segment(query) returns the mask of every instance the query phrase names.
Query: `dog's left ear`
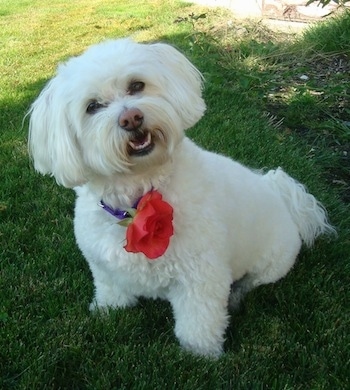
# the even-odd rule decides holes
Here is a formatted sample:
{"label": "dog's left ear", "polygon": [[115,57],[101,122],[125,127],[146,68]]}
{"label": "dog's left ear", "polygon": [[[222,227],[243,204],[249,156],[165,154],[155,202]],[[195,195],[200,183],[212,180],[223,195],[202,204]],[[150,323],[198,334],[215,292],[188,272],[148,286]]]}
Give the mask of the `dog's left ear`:
{"label": "dog's left ear", "polygon": [[150,45],[153,55],[157,56],[159,62],[162,66],[160,73],[164,79],[164,85],[166,85],[169,92],[169,98],[173,100],[173,106],[177,111],[183,122],[184,130],[192,127],[204,114],[206,107],[204,100],[202,98],[203,76],[199,71],[186,57],[173,47],[169,45],[160,43]]}

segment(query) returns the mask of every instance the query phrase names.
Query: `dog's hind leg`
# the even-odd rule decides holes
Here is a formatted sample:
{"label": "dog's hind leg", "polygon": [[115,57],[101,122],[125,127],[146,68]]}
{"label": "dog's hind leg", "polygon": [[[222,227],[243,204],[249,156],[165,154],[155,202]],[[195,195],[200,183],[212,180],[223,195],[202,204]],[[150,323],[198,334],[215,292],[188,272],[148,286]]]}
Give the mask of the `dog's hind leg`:
{"label": "dog's hind leg", "polygon": [[278,245],[278,247],[271,251],[270,255],[262,257],[256,264],[251,271],[235,282],[231,286],[231,291],[229,299],[229,307],[234,310],[239,308],[240,303],[246,294],[253,289],[261,285],[274,283],[286,276],[286,275],[293,266],[301,246],[301,239],[296,233],[293,240],[291,233],[290,236]]}
{"label": "dog's hind leg", "polygon": [[250,291],[255,287],[254,281],[254,277],[249,274],[246,274],[240,279],[234,282],[231,286],[231,290],[228,303],[229,304],[229,308],[233,310],[237,310],[239,308],[242,301],[246,294]]}

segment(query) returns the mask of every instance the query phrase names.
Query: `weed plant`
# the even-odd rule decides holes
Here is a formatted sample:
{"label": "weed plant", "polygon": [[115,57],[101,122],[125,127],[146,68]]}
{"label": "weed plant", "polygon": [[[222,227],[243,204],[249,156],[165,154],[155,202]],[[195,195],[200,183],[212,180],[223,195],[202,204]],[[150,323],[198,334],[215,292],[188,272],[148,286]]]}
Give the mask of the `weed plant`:
{"label": "weed plant", "polygon": [[[209,9],[177,1],[120,1],[100,0],[96,2],[57,0],[12,1],[0,0],[0,60],[1,64],[0,95],[0,389],[346,389],[350,387],[349,288],[349,96],[350,16],[346,14],[312,26],[302,36],[274,31],[259,21],[237,21],[227,10]],[[88,305],[92,297],[92,279],[86,263],[75,244],[72,224],[74,197],[72,191],[57,186],[53,178],[40,176],[32,169],[27,152],[27,123],[23,118],[31,103],[54,72],[57,63],[81,52],[89,45],[101,40],[129,35],[140,41],[162,40],[175,45],[187,55],[203,73],[206,79],[204,95],[208,106],[206,116],[186,134],[205,148],[228,155],[254,168],[270,168],[281,166],[306,185],[326,206],[339,234],[338,239],[319,239],[312,250],[303,250],[295,267],[285,279],[273,285],[263,286],[249,294],[240,312],[234,314],[227,332],[226,352],[217,362],[193,356],[180,350],[173,333],[174,320],[169,305],[161,301],[142,300],[136,308],[112,311],[107,317],[90,316]]]}

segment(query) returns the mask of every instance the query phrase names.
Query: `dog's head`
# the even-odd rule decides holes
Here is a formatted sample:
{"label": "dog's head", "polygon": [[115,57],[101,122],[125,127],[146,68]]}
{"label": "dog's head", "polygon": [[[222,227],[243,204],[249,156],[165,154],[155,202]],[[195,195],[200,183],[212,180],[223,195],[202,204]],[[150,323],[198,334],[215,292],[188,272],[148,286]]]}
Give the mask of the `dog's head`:
{"label": "dog's head", "polygon": [[57,182],[67,187],[73,187],[88,181],[91,175],[108,176],[120,173],[124,174],[143,173],[155,165],[161,164],[170,157],[175,147],[181,140],[186,129],[194,125],[201,117],[205,110],[205,104],[201,96],[202,82],[202,75],[184,56],[171,46],[164,44],[140,44],[127,39],[109,41],[93,46],[80,56],[73,58],[58,68],[57,74],[46,86],[32,106],[30,112],[29,145],[35,168],[43,174],[50,173],[56,178]]}

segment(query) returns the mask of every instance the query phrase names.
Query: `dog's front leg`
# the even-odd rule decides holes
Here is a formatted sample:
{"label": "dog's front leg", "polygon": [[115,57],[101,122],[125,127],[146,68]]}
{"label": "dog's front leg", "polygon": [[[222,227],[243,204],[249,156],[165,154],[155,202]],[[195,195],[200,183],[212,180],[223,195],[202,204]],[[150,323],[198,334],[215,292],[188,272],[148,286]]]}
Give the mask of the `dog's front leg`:
{"label": "dog's front leg", "polygon": [[90,266],[94,280],[95,291],[94,298],[90,306],[90,310],[93,311],[108,312],[109,309],[131,306],[135,305],[137,303],[137,299],[130,291],[126,291],[126,288],[119,282],[122,278],[107,269],[90,264]]}
{"label": "dog's front leg", "polygon": [[180,285],[173,289],[170,299],[173,308],[175,319],[175,333],[182,347],[196,354],[217,358],[223,351],[224,334],[227,326],[229,317],[227,306],[230,287],[228,282],[225,289],[222,284],[216,289],[211,289],[205,282],[201,284],[185,286]]}

